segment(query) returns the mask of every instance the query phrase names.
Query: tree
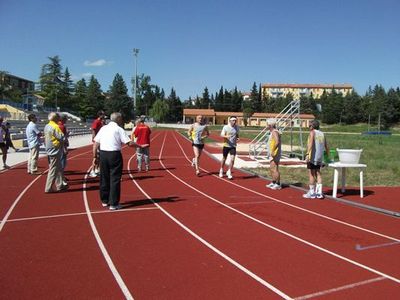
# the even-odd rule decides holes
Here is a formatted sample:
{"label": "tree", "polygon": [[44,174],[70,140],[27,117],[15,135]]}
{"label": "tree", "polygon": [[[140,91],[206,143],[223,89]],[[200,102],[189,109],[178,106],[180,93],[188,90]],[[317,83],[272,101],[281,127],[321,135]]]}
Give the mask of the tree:
{"label": "tree", "polygon": [[73,82],[71,78],[71,75],[69,71],[68,67],[66,67],[65,71],[62,75],[62,79],[63,79],[59,86],[59,96],[58,94],[59,101],[58,105],[61,107],[65,109],[72,109],[73,105],[72,100]]}
{"label": "tree", "polygon": [[167,121],[174,122],[176,123],[177,121],[182,120],[183,112],[182,108],[182,104],[174,89],[175,88],[171,88],[171,92],[167,99],[167,102],[169,110],[168,114]]}
{"label": "tree", "polygon": [[232,93],[232,111],[237,112],[242,111],[242,106],[243,98],[242,94],[238,91],[237,87],[235,87]]}
{"label": "tree", "polygon": [[335,124],[340,122],[343,111],[343,98],[342,94],[340,94],[333,90],[330,94],[328,94],[324,91],[320,99],[322,104],[322,121],[328,124]]}
{"label": "tree", "polygon": [[217,111],[224,111],[224,90],[222,85],[218,93],[217,92],[215,98],[215,102],[214,109]]}
{"label": "tree", "polygon": [[62,78],[62,71],[61,60],[58,55],[51,57],[47,57],[51,62],[42,65],[41,73],[39,83],[40,81],[40,93],[45,99],[45,105],[54,107],[59,106],[58,103],[59,92],[61,87],[62,82],[60,78]]}
{"label": "tree", "polygon": [[260,112],[262,109],[261,100],[261,96],[258,88],[256,82],[254,82],[251,90],[250,99],[251,107],[254,113],[255,112]]}
{"label": "tree", "polygon": [[105,98],[102,91],[101,87],[97,79],[96,79],[93,74],[91,77],[87,88],[86,99],[87,106],[89,109],[90,116],[94,117],[96,116],[98,111],[100,110],[104,110],[105,108]]}
{"label": "tree", "polygon": [[150,116],[157,122],[163,122],[165,121],[168,114],[169,108],[167,103],[166,102],[166,101],[159,99],[157,99],[154,104],[150,110]]}
{"label": "tree", "polygon": [[204,109],[208,109],[211,108],[211,101],[209,92],[207,87],[205,87],[203,92],[202,97],[200,100],[200,108]]}
{"label": "tree", "polygon": [[115,112],[121,112],[124,122],[130,121],[133,115],[133,104],[131,98],[127,95],[128,90],[124,81],[121,75],[117,73],[114,78],[113,82],[109,89],[108,94],[108,98],[105,102],[105,107],[108,114]]}
{"label": "tree", "polygon": [[75,86],[72,98],[72,110],[75,111],[79,111],[81,115],[82,118],[85,119],[87,118],[89,114],[88,115],[87,108],[83,105],[86,103],[87,93],[87,86],[86,82],[84,78],[80,79],[75,85]]}
{"label": "tree", "polygon": [[361,98],[354,90],[352,93],[348,93],[343,99],[343,107],[340,122],[343,122],[347,124],[354,124],[362,120],[361,111]]}

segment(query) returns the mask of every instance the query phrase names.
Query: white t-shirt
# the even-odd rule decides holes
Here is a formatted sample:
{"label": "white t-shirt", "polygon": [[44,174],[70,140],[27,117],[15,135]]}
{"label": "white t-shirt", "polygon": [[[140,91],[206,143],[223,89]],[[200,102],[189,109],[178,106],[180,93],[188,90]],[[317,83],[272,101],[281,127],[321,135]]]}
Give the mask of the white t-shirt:
{"label": "white t-shirt", "polygon": [[102,127],[95,137],[94,141],[100,144],[100,150],[105,151],[120,151],[123,144],[130,142],[131,140],[124,130],[115,122],[111,121],[110,123]]}

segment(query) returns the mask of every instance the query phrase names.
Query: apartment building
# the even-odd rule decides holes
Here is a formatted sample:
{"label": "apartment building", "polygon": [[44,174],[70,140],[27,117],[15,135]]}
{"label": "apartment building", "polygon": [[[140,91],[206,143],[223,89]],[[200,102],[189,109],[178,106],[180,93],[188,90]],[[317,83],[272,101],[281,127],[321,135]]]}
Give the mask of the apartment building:
{"label": "apartment building", "polygon": [[290,92],[294,99],[298,99],[302,96],[309,96],[312,94],[314,98],[319,99],[324,92],[329,93],[335,92],[340,93],[344,96],[352,92],[353,88],[350,84],[284,84],[276,83],[278,84],[270,83],[266,83],[262,85],[262,93],[263,97],[277,98],[278,97],[286,97]]}

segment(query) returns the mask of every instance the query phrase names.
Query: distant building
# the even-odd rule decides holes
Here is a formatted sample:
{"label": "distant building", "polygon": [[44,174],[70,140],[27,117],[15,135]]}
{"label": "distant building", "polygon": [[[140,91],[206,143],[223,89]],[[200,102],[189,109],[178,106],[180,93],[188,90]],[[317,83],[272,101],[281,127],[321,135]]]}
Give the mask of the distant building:
{"label": "distant building", "polygon": [[298,99],[302,96],[309,96],[312,94],[315,99],[320,98],[324,91],[329,94],[332,93],[333,90],[345,96],[347,94],[352,92],[353,88],[350,84],[279,84],[267,83],[262,85],[262,93],[263,97],[277,98],[278,97],[286,97],[290,92],[294,99]]}
{"label": "distant building", "polygon": [[26,79],[10,74],[6,73],[4,74],[2,73],[0,77],[0,83],[1,85],[20,90],[22,94],[32,93],[35,89],[35,85],[33,81]]}

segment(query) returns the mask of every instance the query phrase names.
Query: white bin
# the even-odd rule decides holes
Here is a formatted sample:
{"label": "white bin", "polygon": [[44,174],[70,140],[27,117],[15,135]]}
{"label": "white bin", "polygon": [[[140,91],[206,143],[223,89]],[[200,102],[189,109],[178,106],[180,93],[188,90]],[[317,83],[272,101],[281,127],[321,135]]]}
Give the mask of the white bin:
{"label": "white bin", "polygon": [[361,154],[363,150],[361,149],[337,149],[338,157],[339,155],[339,160],[341,163],[354,164],[358,164],[360,159]]}

